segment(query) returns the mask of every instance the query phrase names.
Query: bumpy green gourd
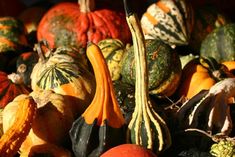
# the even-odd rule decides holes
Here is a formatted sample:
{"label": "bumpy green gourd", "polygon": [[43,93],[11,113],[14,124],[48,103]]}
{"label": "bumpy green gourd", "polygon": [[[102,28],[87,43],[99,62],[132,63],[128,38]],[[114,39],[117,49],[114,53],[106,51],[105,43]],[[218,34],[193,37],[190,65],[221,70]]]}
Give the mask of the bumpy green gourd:
{"label": "bumpy green gourd", "polygon": [[219,142],[212,145],[211,147],[210,154],[214,156],[215,157],[235,157],[235,143],[234,141],[226,140],[223,140],[219,141]]}

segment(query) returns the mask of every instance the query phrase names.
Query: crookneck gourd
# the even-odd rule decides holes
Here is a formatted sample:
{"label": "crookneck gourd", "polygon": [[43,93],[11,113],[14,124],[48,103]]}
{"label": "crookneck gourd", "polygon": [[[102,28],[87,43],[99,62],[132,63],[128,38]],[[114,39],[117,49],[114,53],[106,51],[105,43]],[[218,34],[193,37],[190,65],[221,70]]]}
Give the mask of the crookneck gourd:
{"label": "crookneck gourd", "polygon": [[[50,49],[45,41],[40,41],[35,47],[39,54],[39,61],[34,67],[31,74],[31,86],[34,91],[39,89],[48,90],[52,90],[56,93],[62,94],[67,96],[74,100],[74,109],[73,111],[79,115],[83,112],[90,103],[94,95],[95,87],[95,79],[93,74],[89,71],[87,66],[82,55],[72,48],[66,47],[59,47],[55,49]],[[45,51],[42,49],[46,49]]]}
{"label": "crookneck gourd", "polygon": [[[23,143],[31,129],[31,126],[34,119],[36,115],[37,104],[35,102],[32,97],[28,96],[29,95],[22,94],[14,99],[14,101],[18,101],[17,102],[18,107],[13,109],[15,113],[14,117],[12,121],[12,125],[9,128],[5,129],[5,131],[0,140],[0,156],[3,157],[11,157],[17,154],[22,143]],[[6,110],[3,110],[3,116],[7,116],[5,112],[7,112],[7,108]]]}
{"label": "crookneck gourd", "polygon": [[108,67],[104,58],[101,51],[98,46],[92,43],[89,43],[87,49],[87,55],[91,63],[94,70],[97,85],[95,94],[94,98],[89,106],[81,116],[76,120],[74,122],[70,131],[70,138],[72,142],[72,148],[76,157],[98,157],[104,152],[110,148],[125,142],[125,121],[121,111],[118,104],[112,82]]}
{"label": "crookneck gourd", "polygon": [[177,116],[178,122],[177,126],[180,130],[199,129],[204,131],[212,135],[224,135],[228,136],[231,132],[233,127],[233,123],[231,118],[229,101],[228,101],[230,97],[235,97],[235,78],[227,78],[220,81],[215,84],[208,90],[203,90],[184,103],[177,112]]}
{"label": "crookneck gourd", "polygon": [[[64,146],[64,144],[69,143],[69,130],[71,127],[74,120],[74,116],[70,105],[72,103],[70,99],[62,95],[53,92],[51,91],[44,90],[40,91],[34,91],[29,94],[37,104],[37,109],[36,114],[26,138],[20,147],[19,153],[26,154],[30,154],[37,145],[49,144],[61,146]],[[28,97],[24,95],[19,95],[11,102],[4,108],[3,115],[3,128],[4,132],[8,132],[6,131],[13,126],[15,119],[17,119],[17,110],[24,111],[19,104]],[[22,128],[25,125],[29,125],[26,123],[21,125]],[[22,133],[25,131],[21,129]],[[60,155],[58,150],[58,154],[56,156]],[[23,117],[24,114],[21,113]],[[53,146],[51,149],[53,150]]]}
{"label": "crookneck gourd", "polygon": [[124,0],[124,4],[126,13],[126,17],[129,27],[131,31],[132,35],[134,50],[134,58],[136,69],[135,95],[135,108],[130,122],[128,126],[127,137],[127,142],[137,144],[142,146],[148,149],[150,149],[157,154],[163,151],[171,145],[171,138],[169,130],[167,125],[164,120],[153,108],[151,102],[149,98],[148,85],[148,72],[146,55],[146,51],[143,32],[142,32],[140,23],[137,15],[130,10],[127,5],[127,1]]}

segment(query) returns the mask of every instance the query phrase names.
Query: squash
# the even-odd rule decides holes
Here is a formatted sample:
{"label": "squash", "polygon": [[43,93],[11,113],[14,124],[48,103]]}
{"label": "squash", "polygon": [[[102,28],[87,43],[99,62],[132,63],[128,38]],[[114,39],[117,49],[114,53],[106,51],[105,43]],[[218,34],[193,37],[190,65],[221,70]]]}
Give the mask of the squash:
{"label": "squash", "polygon": [[[141,21],[141,25],[146,39],[159,39],[170,45],[174,47],[178,45],[187,45],[189,40],[189,36],[187,28],[184,17],[186,16],[182,15],[182,13],[186,13],[179,9],[179,8],[174,1],[170,0],[160,0],[150,5],[142,16]],[[180,2],[184,3],[184,0]]]}
{"label": "squash", "polygon": [[127,43],[131,40],[131,36],[127,25],[123,13],[108,9],[95,9],[95,0],[80,0],[76,3],[70,2],[65,2],[59,3],[48,10],[42,18],[40,22],[38,27],[37,38],[39,41],[43,39],[47,40],[50,46],[54,48],[60,46],[72,46],[77,48],[81,47],[85,48],[88,41],[91,41],[97,44],[100,40],[108,38],[115,38],[120,39],[123,43]]}
{"label": "squash", "polygon": [[213,58],[206,58],[200,57],[194,59],[187,63],[183,69],[182,74],[183,78],[182,76],[181,82],[175,94],[179,96],[177,97],[185,97],[186,99],[190,99],[202,90],[207,90],[211,88],[215,83],[225,78],[229,77],[233,77],[232,73],[230,73],[226,66],[223,65],[219,63]]}
{"label": "squash", "polygon": [[94,98],[89,106],[81,116],[73,122],[72,128],[70,130],[70,138],[72,142],[72,148],[74,153],[76,157],[98,157],[105,151],[113,147],[125,142],[125,121],[121,111],[118,104],[113,87],[111,77],[106,62],[102,53],[100,49],[97,45],[93,43],[89,43],[86,52],[94,70],[97,85],[95,94]]}
{"label": "squash", "polygon": [[34,91],[39,90],[51,90],[55,92],[69,97],[74,100],[74,107],[73,112],[79,115],[84,112],[84,111],[90,103],[94,95],[95,84],[95,80],[94,75],[90,72],[85,64],[83,57],[79,52],[72,48],[66,47],[60,47],[53,49],[47,48],[44,53],[43,49],[47,44],[43,41],[38,43],[38,45],[34,48],[36,48],[40,58],[38,63],[34,67],[31,74],[31,86]]}
{"label": "squash", "polygon": [[223,26],[213,30],[210,34],[208,34],[204,40],[202,42],[200,50],[200,55],[203,57],[211,57],[215,58],[218,62],[231,61],[235,60],[235,53],[234,49],[235,41],[235,24],[233,23],[229,24],[227,24]]}
{"label": "squash", "polygon": [[118,39],[104,39],[100,41],[99,41],[97,45],[98,45],[102,52],[108,65],[109,70],[111,75],[112,81],[114,81],[120,79],[121,75],[121,63],[120,63],[122,59],[125,52],[126,52],[126,48],[123,42],[122,42]]}
{"label": "squash", "polygon": [[[73,121],[74,121],[74,117],[71,106],[71,100],[67,97],[55,93],[51,91],[43,90],[45,91],[34,91],[29,94],[37,104],[36,114],[26,138],[20,147],[20,153],[27,154],[31,152],[32,147],[49,143],[50,144],[57,145],[60,147],[64,146],[65,144],[69,142],[68,133]],[[19,95],[11,102],[4,108],[3,115],[3,129],[4,133],[10,128],[12,127],[16,118],[16,114],[18,110],[21,110],[19,103],[24,100],[27,96],[23,95]],[[60,151],[58,151],[57,157]]]}
{"label": "squash", "polygon": [[18,74],[14,73],[8,74],[4,72],[0,71],[0,104],[0,108],[3,108],[17,96],[21,94],[29,94],[31,90],[31,89],[26,86],[23,82],[23,79]]}
{"label": "squash", "polygon": [[26,47],[28,46],[27,36],[27,32],[25,27],[23,23],[21,21],[14,17],[9,17],[5,16],[7,17],[0,17],[0,27],[1,25],[0,32],[0,53],[15,52],[19,53],[21,51]]}
{"label": "squash", "polygon": [[225,65],[232,74],[235,75],[235,61],[226,61],[221,63],[224,65]]}
{"label": "squash", "polygon": [[[156,95],[160,97],[168,96],[168,97],[172,95],[176,90],[179,84],[181,76],[182,69],[181,66],[180,58],[177,52],[171,48],[171,47],[159,40],[147,39],[145,41],[147,57],[148,75],[149,82],[148,85],[150,94]],[[121,71],[121,80],[124,82],[129,84],[133,86],[135,85],[136,76],[136,68],[134,58],[134,51],[133,46],[131,46],[124,55],[122,60],[121,63],[122,64]]]}
{"label": "squash", "polygon": [[171,136],[167,125],[163,118],[153,109],[153,106],[149,98],[148,85],[147,57],[146,48],[144,40],[144,36],[142,31],[140,22],[137,16],[131,9],[127,4],[127,0],[124,0],[124,5],[126,13],[126,17],[129,27],[131,31],[132,35],[134,50],[134,59],[136,68],[135,95],[135,108],[130,121],[128,125],[127,136],[127,142],[135,144],[140,145],[145,148],[152,150],[154,153],[159,154],[168,148],[171,144]]}
{"label": "squash", "polygon": [[[13,101],[18,101],[18,108],[14,110],[15,114],[15,118],[13,122],[12,120],[12,126],[5,130],[5,131],[0,140],[0,156],[9,157],[11,157],[17,154],[21,145],[26,138],[31,128],[31,126],[36,114],[37,105],[33,99],[27,95],[23,94],[19,96]],[[4,117],[5,116],[7,114],[3,113]],[[2,112],[6,112],[5,110]]]}
{"label": "squash", "polygon": [[38,61],[39,57],[37,53],[33,51],[28,51],[30,52],[24,52],[17,57],[16,64],[16,70],[17,74],[18,74],[22,77],[24,84],[28,86],[29,87],[31,87],[31,80],[30,76],[32,72],[32,70],[35,65]]}
{"label": "squash", "polygon": [[198,55],[200,53],[200,49],[202,41],[206,38],[206,36],[210,33],[216,28],[218,28],[228,23],[230,23],[231,20],[220,11],[218,9],[211,5],[205,5],[201,7],[194,10],[194,25],[192,31],[190,40],[189,45],[193,50],[193,53]]}
{"label": "squash", "polygon": [[110,149],[101,155],[101,157],[121,157],[119,156],[124,157],[157,157],[154,153],[147,149],[138,145],[134,144],[123,144],[121,145],[120,145]]}

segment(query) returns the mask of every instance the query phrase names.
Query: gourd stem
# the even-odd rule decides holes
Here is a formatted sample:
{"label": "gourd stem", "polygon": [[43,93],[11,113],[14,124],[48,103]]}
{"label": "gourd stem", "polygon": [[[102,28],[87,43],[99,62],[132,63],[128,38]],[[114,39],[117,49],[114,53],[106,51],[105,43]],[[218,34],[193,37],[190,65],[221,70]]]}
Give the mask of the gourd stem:
{"label": "gourd stem", "polygon": [[95,0],[79,0],[79,2],[78,2],[80,6],[80,12],[85,13],[91,12],[94,11],[95,7]]}
{"label": "gourd stem", "polygon": [[43,40],[39,42],[40,43],[35,44],[34,50],[38,53],[39,57],[42,61],[45,61],[46,60],[46,56],[45,55],[42,47],[45,46],[49,51],[49,55],[51,55],[52,51],[50,49],[47,41]]}

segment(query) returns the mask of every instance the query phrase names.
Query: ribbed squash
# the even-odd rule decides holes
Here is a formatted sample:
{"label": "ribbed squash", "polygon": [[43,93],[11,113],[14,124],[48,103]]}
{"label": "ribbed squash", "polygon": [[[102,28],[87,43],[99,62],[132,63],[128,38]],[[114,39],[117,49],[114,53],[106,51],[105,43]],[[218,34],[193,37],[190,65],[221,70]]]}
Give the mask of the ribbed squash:
{"label": "ribbed squash", "polygon": [[[187,28],[185,19],[182,10],[179,9],[179,8],[174,1],[170,0],[160,0],[155,3],[151,4],[143,15],[141,19],[141,25],[143,29],[145,37],[145,38],[156,39],[160,39],[171,46],[182,45],[188,44],[189,36],[190,36],[187,31]],[[182,3],[185,1],[181,1]]]}
{"label": "ribbed squash", "polygon": [[[48,144],[48,149],[50,144],[55,145],[59,147],[64,145],[69,142],[68,137],[68,132],[74,120],[74,117],[71,106],[72,105],[70,99],[59,94],[54,93],[53,91],[39,91],[30,93],[30,95],[37,104],[36,114],[26,138],[20,146],[20,150],[19,153],[26,154],[32,153],[33,147],[38,146],[45,144]],[[3,117],[3,129],[5,133],[9,128],[14,127],[13,124],[17,117],[17,111],[20,110],[25,111],[21,108],[20,104],[28,95],[20,95],[17,97],[4,108]],[[54,156],[60,156],[59,151]],[[23,127],[26,123],[18,127]],[[22,133],[25,131],[21,129]],[[53,151],[53,146],[52,149]]]}
{"label": "ribbed squash", "polygon": [[[159,40],[147,39],[145,41],[147,57],[147,61],[148,71],[147,70],[148,80],[149,92],[156,95],[161,96],[171,96],[176,90],[180,81],[182,69],[180,60],[179,56],[176,51],[174,51],[171,47]],[[121,78],[123,82],[130,84],[134,86],[135,85],[136,77],[136,69],[137,69],[134,63],[136,62],[134,59],[134,52],[133,45],[131,48],[127,49],[127,51],[123,57],[122,61],[121,62],[122,66],[121,73],[122,78]]]}
{"label": "ribbed squash", "polygon": [[23,23],[19,20],[13,17],[0,17],[0,53],[3,53],[11,51],[20,51],[24,48],[28,46],[28,45],[27,36],[26,38],[27,33],[26,29]]}
{"label": "ribbed squash", "polygon": [[100,41],[99,41],[97,45],[98,45],[102,52],[108,65],[109,70],[111,75],[112,80],[114,81],[119,79],[121,75],[120,73],[121,69],[121,63],[120,63],[125,52],[125,46],[123,42],[122,42],[118,39],[104,39]]}
{"label": "ribbed squash", "polygon": [[203,57],[211,57],[215,58],[218,62],[231,61],[235,60],[235,46],[234,48],[235,42],[235,24],[233,23],[231,23],[215,29],[209,34],[207,36],[202,42],[200,50],[200,55]]}
{"label": "ribbed squash", "polygon": [[[16,155],[23,142],[26,138],[31,128],[31,126],[36,114],[37,105],[33,99],[27,95],[21,94],[23,95],[21,95],[14,99],[14,101],[18,101],[18,107],[14,109],[15,115],[15,117],[13,121],[12,120],[12,125],[7,129],[5,129],[5,133],[2,136],[0,140],[0,156],[5,157],[11,157]],[[8,108],[7,106],[6,109],[2,112],[7,112]],[[4,116],[8,116],[4,113],[3,114]]]}
{"label": "ribbed squash", "polygon": [[94,98],[89,106],[85,111],[79,118],[75,120],[72,127],[70,131],[70,138],[72,142],[72,146],[74,153],[76,157],[99,157],[103,153],[109,149],[125,142],[125,121],[121,111],[118,104],[113,87],[111,77],[109,72],[108,67],[104,58],[101,51],[98,46],[90,42],[87,48],[87,55],[91,63],[94,70],[96,81],[96,92]]}
{"label": "ribbed squash", "polygon": [[149,98],[148,85],[148,72],[146,46],[145,47],[144,36],[141,27],[140,22],[136,14],[132,12],[128,5],[126,0],[124,0],[124,4],[126,13],[126,17],[129,27],[131,31],[132,35],[134,50],[134,59],[136,68],[135,95],[135,108],[130,122],[128,126],[127,135],[127,139],[128,143],[131,143],[139,145],[148,149],[151,149],[154,153],[159,154],[169,147],[171,144],[171,138],[169,130],[164,120],[157,112],[153,109],[152,104]]}
{"label": "ribbed squash", "polygon": [[46,39],[49,43],[50,46],[54,48],[62,45],[67,46],[81,47],[85,48],[88,41],[91,41],[97,44],[100,40],[108,38],[115,38],[120,39],[123,43],[129,42],[131,38],[129,30],[122,12],[118,12],[106,8],[102,9],[96,9],[94,0],[80,0],[76,3],[68,2],[63,2],[56,5],[49,9],[43,17],[39,24],[38,29],[37,36],[38,40]]}
{"label": "ribbed squash", "polygon": [[0,108],[3,108],[17,96],[21,94],[29,94],[29,93],[31,90],[23,83],[23,79],[17,74],[16,73],[8,74],[4,72],[0,71]]}
{"label": "ribbed squash", "polygon": [[37,47],[40,58],[38,63],[34,67],[31,76],[31,86],[33,90],[52,90],[57,93],[71,97],[71,99],[74,99],[74,109],[73,111],[80,115],[86,108],[90,103],[94,95],[95,83],[94,75],[90,72],[86,66],[82,57],[78,52],[71,48],[67,47],[59,47],[53,50],[47,49],[44,56],[42,49],[45,45],[43,43],[39,43],[38,47]]}

